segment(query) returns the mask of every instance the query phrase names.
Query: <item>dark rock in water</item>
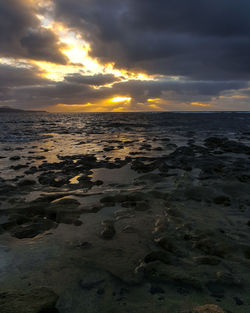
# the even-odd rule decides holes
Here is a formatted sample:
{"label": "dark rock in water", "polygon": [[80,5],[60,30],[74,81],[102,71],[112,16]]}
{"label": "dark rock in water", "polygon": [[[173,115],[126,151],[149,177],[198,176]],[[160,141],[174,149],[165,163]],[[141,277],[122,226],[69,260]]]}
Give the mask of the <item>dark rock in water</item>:
{"label": "dark rock in water", "polygon": [[47,288],[43,287],[42,288],[38,288],[31,290],[24,290],[8,291],[0,293],[0,312],[3,313],[59,313],[55,306],[58,299],[58,296],[51,290]]}
{"label": "dark rock in water", "polygon": [[78,220],[73,221],[73,224],[76,226],[81,226],[82,225],[82,221]]}
{"label": "dark rock in water", "polygon": [[82,242],[77,245],[78,248],[87,249],[94,247],[92,245],[92,244],[86,241],[84,242]]}
{"label": "dark rock in water", "polygon": [[220,257],[222,257],[222,258],[229,253],[233,251],[233,247],[230,247],[226,242],[222,241],[215,241],[211,239],[207,238],[203,238],[194,244],[194,247],[199,249],[203,251],[205,253],[209,255]]}
{"label": "dark rock in water", "polygon": [[212,304],[208,304],[206,305],[197,307],[193,309],[191,313],[224,313],[224,312],[219,306]]}
{"label": "dark rock in water", "polygon": [[225,152],[236,153],[241,153],[250,154],[250,147],[247,146],[240,142],[239,142],[232,140],[228,140],[227,138],[223,137],[224,138],[214,137],[210,137],[205,140],[205,145],[210,148],[212,149],[216,149],[219,148]]}
{"label": "dark rock in water", "polygon": [[21,159],[20,156],[12,156],[14,157],[10,157],[9,160],[14,161],[20,160]]}
{"label": "dark rock in water", "polygon": [[132,226],[130,225],[128,225],[124,227],[123,230],[124,233],[136,233],[136,229]]}
{"label": "dark rock in water", "polygon": [[196,264],[201,264],[214,265],[218,265],[221,261],[220,259],[212,256],[201,256],[197,257],[194,257],[193,259]]}
{"label": "dark rock in water", "polygon": [[101,232],[101,237],[105,239],[112,239],[114,236],[116,232],[114,226],[114,222],[110,220],[106,220],[108,221],[104,221],[102,222],[103,228],[103,230]]}
{"label": "dark rock in water", "polygon": [[98,180],[93,183],[97,186],[99,186],[103,185],[103,181],[99,180]]}
{"label": "dark rock in water", "polygon": [[145,173],[153,171],[156,167],[154,163],[150,163],[148,164],[144,163],[141,161],[137,159],[138,160],[133,161],[132,166],[131,164],[131,169],[132,169],[138,172],[139,173]]}
{"label": "dark rock in water", "polygon": [[240,298],[236,297],[234,297],[234,298],[236,305],[243,305],[244,303]]}
{"label": "dark rock in water", "polygon": [[66,178],[61,178],[61,179],[56,176],[54,172],[49,172],[51,173],[44,173],[40,175],[38,179],[40,184],[43,185],[48,185],[54,187],[61,187],[68,182],[68,179]]}
{"label": "dark rock in water", "polygon": [[86,290],[90,290],[97,287],[105,282],[105,280],[103,279],[99,280],[85,280],[87,281],[81,280],[80,279],[79,284],[81,288]]}
{"label": "dark rock in water", "polygon": [[48,219],[37,219],[34,223],[27,225],[18,226],[11,229],[11,235],[19,239],[28,238],[32,238],[48,230],[57,226],[57,224],[52,221]]}
{"label": "dark rock in water", "polygon": [[105,289],[103,288],[99,288],[97,291],[98,296],[99,295],[103,295],[105,293]]}
{"label": "dark rock in water", "polygon": [[108,152],[116,149],[115,148],[114,146],[108,146],[110,147],[105,147],[103,150],[103,151]]}
{"label": "dark rock in water", "polygon": [[162,251],[154,251],[150,253],[144,258],[144,262],[146,263],[150,263],[156,261],[160,261],[164,263],[169,264],[171,263],[169,255],[166,252]]}
{"label": "dark rock in water", "polygon": [[243,282],[242,281],[240,278],[236,277],[231,273],[226,271],[220,271],[216,273],[217,281],[219,283],[222,285],[229,286],[234,286],[241,287]]}
{"label": "dark rock in water", "polygon": [[218,197],[214,198],[214,203],[217,204],[221,204],[225,206],[230,206],[231,202],[230,198],[226,196],[222,195],[220,196],[216,196]]}
{"label": "dark rock in water", "polygon": [[38,170],[36,166],[33,166],[31,167],[23,173],[27,174],[25,175],[33,174],[37,172]]}
{"label": "dark rock in water", "polygon": [[19,170],[23,168],[28,168],[28,165],[18,164],[20,165],[14,166],[9,167],[14,170]]}
{"label": "dark rock in water", "polygon": [[[42,210],[40,214],[42,216],[44,216],[58,223],[73,224],[76,226],[80,226],[82,223],[77,219],[79,218],[82,211],[82,209],[78,209],[78,208],[80,204],[76,199],[68,198],[60,198],[62,199],[57,199],[53,201],[53,202],[46,206],[46,205],[41,208]],[[38,205],[38,209],[39,211],[39,207]]]}
{"label": "dark rock in water", "polygon": [[163,148],[159,146],[159,147],[154,148],[153,150],[158,151],[163,151]]}
{"label": "dark rock in water", "polygon": [[210,147],[208,148],[215,149],[221,147],[225,141],[226,142],[228,139],[225,137],[222,138],[218,137],[208,137],[210,138],[206,138],[204,142],[205,142],[205,146]]}
{"label": "dark rock in water", "polygon": [[18,185],[20,187],[31,186],[36,184],[36,181],[29,179],[24,179],[20,181],[19,180]]}
{"label": "dark rock in water", "polygon": [[250,246],[246,245],[243,245],[241,246],[244,254],[245,258],[250,259]]}
{"label": "dark rock in water", "polygon": [[9,216],[9,223],[13,224],[14,225],[20,225],[30,222],[31,220],[30,218],[26,216],[21,214],[16,213]]}
{"label": "dark rock in water", "polygon": [[164,263],[158,260],[148,263],[141,263],[135,270],[135,274],[140,276],[142,280],[144,277],[151,282],[156,283],[168,283],[170,282],[182,287],[185,286],[194,289],[198,290],[202,290],[202,284],[199,277],[192,272],[193,271],[188,271],[180,266],[177,266]]}
{"label": "dark rock in water", "polygon": [[161,288],[161,287],[153,285],[151,285],[150,289],[150,293],[153,295],[157,294],[161,294],[165,293],[164,289]]}
{"label": "dark rock in water", "polygon": [[211,293],[211,296],[218,298],[223,298],[224,296],[224,290],[221,286],[221,285],[215,282],[208,282],[206,286]]}
{"label": "dark rock in water", "polygon": [[162,236],[162,237],[157,238],[156,237],[155,242],[159,244],[160,246],[161,247],[167,251],[168,251],[172,253],[174,253],[176,251],[176,247],[175,246],[170,239],[166,236]]}

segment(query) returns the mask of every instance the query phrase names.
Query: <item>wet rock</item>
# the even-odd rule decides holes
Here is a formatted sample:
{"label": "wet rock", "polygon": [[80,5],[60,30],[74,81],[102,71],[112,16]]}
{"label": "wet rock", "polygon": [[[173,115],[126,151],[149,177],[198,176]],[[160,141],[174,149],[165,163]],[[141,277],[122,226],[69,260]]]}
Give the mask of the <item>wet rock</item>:
{"label": "wet rock", "polygon": [[49,175],[51,174],[41,174],[38,179],[39,183],[42,185],[49,185],[53,182],[53,178]]}
{"label": "wet rock", "polygon": [[156,219],[153,231],[152,233],[156,236],[160,238],[160,237],[165,236],[166,232],[168,233],[177,231],[176,230],[176,227],[172,220],[168,219],[166,216],[162,216],[162,217]]}
{"label": "wet rock", "polygon": [[103,185],[103,181],[99,180],[98,180],[93,183],[97,186],[99,186]]}
{"label": "wet rock", "polygon": [[207,305],[197,307],[192,310],[192,313],[224,313],[224,312],[219,306],[211,304],[207,304]]}
{"label": "wet rock", "polygon": [[122,231],[125,233],[136,233],[136,229],[132,226],[130,225],[128,225],[124,227]]}
{"label": "wet rock", "polygon": [[117,221],[121,220],[122,219],[126,219],[134,217],[134,210],[130,208],[131,209],[127,209],[117,210],[114,214],[116,222]]}
{"label": "wet rock", "polygon": [[31,186],[36,184],[36,181],[31,179],[24,179],[18,182],[18,186],[21,187]]}
{"label": "wet rock", "polygon": [[167,215],[169,215],[175,217],[181,218],[185,216],[184,215],[181,211],[176,208],[167,208],[166,211]]}
{"label": "wet rock", "polygon": [[250,147],[247,146],[240,142],[239,142],[232,140],[228,140],[227,138],[223,137],[224,138],[214,137],[210,137],[205,140],[205,145],[210,148],[212,149],[216,149],[219,148],[223,151],[226,152],[237,153],[241,153],[250,154]]}
{"label": "wet rock", "polygon": [[223,205],[226,206],[230,206],[231,202],[230,198],[226,196],[222,195],[220,196],[218,196],[213,200],[215,204]]}
{"label": "wet rock", "polygon": [[103,150],[103,151],[108,152],[116,149],[115,148],[114,146],[108,146],[110,147],[105,147]]}
{"label": "wet rock", "polygon": [[19,165],[9,167],[12,169],[16,171],[24,168],[28,168],[28,165],[23,164],[19,164]]}
{"label": "wet rock", "polygon": [[144,261],[146,263],[150,263],[156,261],[160,261],[167,264],[171,264],[171,261],[169,256],[166,252],[162,251],[158,250],[160,251],[154,251],[145,256]]}
{"label": "wet rock", "polygon": [[10,230],[12,236],[17,238],[19,239],[28,238],[32,238],[52,228],[54,228],[58,225],[52,221],[48,219],[36,219],[33,224],[19,226],[12,228],[11,231]]}
{"label": "wet rock", "polygon": [[116,205],[115,204],[115,200],[114,197],[110,196],[106,196],[108,197],[102,197],[104,198],[100,199],[100,202],[105,205],[112,206]]}
{"label": "wet rock", "polygon": [[38,180],[41,185],[48,185],[54,187],[61,187],[65,184],[68,183],[69,179],[66,177],[59,176],[54,173],[55,172],[51,172],[49,173],[43,173],[39,176]]}
{"label": "wet rock", "polygon": [[163,151],[163,148],[159,146],[159,147],[154,148],[153,150],[156,151]]}
{"label": "wet rock", "polygon": [[5,313],[59,313],[55,306],[58,299],[58,296],[51,290],[47,288],[43,287],[44,288],[35,288],[32,290],[24,290],[8,291],[0,293],[0,312]]}
{"label": "wet rock", "polygon": [[112,239],[114,236],[116,232],[114,226],[114,221],[110,220],[107,220],[102,222],[103,228],[101,232],[101,237],[104,239]]}
{"label": "wet rock", "polygon": [[99,295],[103,295],[105,293],[105,289],[103,288],[99,288],[97,291],[98,296]]}
{"label": "wet rock", "polygon": [[208,282],[206,285],[206,286],[211,293],[211,297],[212,296],[216,298],[222,298],[224,297],[224,293],[225,291],[223,287],[219,283],[215,282]]}
{"label": "wet rock", "polygon": [[217,241],[217,242],[213,240],[208,238],[205,238],[200,240],[194,244],[194,248],[197,248],[201,250],[205,253],[209,255],[220,257],[225,257],[228,253],[233,251],[233,247],[231,247],[226,243],[222,241]]}
{"label": "wet rock", "polygon": [[196,264],[215,265],[218,265],[221,261],[220,259],[212,256],[200,256],[198,257],[194,257],[193,259]]}
{"label": "wet rock", "polygon": [[38,170],[36,166],[33,166],[31,167],[23,173],[27,174],[25,175],[30,175],[31,173],[31,175],[37,172]]}
{"label": "wet rock", "polygon": [[31,217],[30,219],[28,216],[16,213],[9,215],[9,223],[15,225],[21,225],[27,223],[31,221]]}
{"label": "wet rock", "polygon": [[87,249],[91,248],[94,246],[92,244],[86,241],[82,242],[81,242],[78,244],[77,245],[78,248]]}
{"label": "wet rock", "polygon": [[88,290],[91,290],[97,287],[105,282],[105,280],[104,279],[98,280],[89,280],[85,279],[87,280],[81,280],[80,279],[79,284],[82,289]]}
{"label": "wet rock", "polygon": [[173,253],[176,251],[176,248],[172,241],[166,236],[161,236],[163,237],[159,237],[154,240],[157,244],[165,250],[170,252]]}
{"label": "wet rock", "polygon": [[234,286],[241,287],[243,282],[242,281],[241,279],[236,276],[235,277],[232,273],[225,271],[220,271],[216,273],[217,281],[219,283],[222,285],[229,286]]}
{"label": "wet rock", "polygon": [[246,245],[242,245],[241,247],[242,247],[243,252],[246,259],[250,259],[250,246]]}
{"label": "wet rock", "polygon": [[206,138],[204,142],[205,144],[205,146],[210,147],[208,148],[215,149],[221,147],[228,139],[224,137],[220,138],[221,137],[208,137],[210,138]]}
{"label": "wet rock", "polygon": [[163,176],[162,178],[159,174],[149,173],[144,175],[143,175],[139,177],[136,181],[147,181],[155,183],[161,182],[163,180]]}
{"label": "wet rock", "polygon": [[11,161],[17,161],[21,159],[20,156],[13,156],[8,159]]}
{"label": "wet rock", "polygon": [[151,285],[150,289],[150,293],[153,295],[157,294],[161,294],[165,293],[164,289],[159,286],[155,285]]}
{"label": "wet rock", "polygon": [[142,162],[143,161],[137,160],[133,161],[133,162],[131,166],[131,170],[132,169],[138,172],[139,173],[145,173],[153,171],[155,169],[155,165],[152,163],[147,164]]}
{"label": "wet rock", "polygon": [[78,220],[74,220],[76,221],[73,221],[73,224],[76,226],[81,226],[83,224],[82,221]]}
{"label": "wet rock", "polygon": [[234,298],[236,305],[243,305],[244,303],[240,298],[236,297],[234,297]]}
{"label": "wet rock", "polygon": [[158,261],[154,261],[147,263],[141,263],[135,270],[135,274],[145,278],[151,282],[158,283],[168,283],[170,282],[176,284],[179,288],[184,286],[198,290],[202,290],[202,283],[200,277],[192,271],[186,269],[179,266],[170,265],[157,260]]}

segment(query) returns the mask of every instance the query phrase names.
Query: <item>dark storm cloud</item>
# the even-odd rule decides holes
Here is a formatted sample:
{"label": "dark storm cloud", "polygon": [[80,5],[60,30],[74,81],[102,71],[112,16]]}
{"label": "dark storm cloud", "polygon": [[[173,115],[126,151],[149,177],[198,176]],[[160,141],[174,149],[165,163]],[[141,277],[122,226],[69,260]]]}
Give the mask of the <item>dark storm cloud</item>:
{"label": "dark storm cloud", "polygon": [[137,104],[142,102],[146,103],[148,98],[161,98],[170,101],[172,100],[181,102],[204,101],[209,101],[212,97],[217,96],[223,91],[248,87],[244,81],[193,81],[182,80],[176,81],[171,80],[153,81],[131,81],[114,83],[112,89],[104,86],[97,89],[90,88],[93,83],[90,79],[84,82],[84,76],[81,78],[79,74],[76,81],[71,81],[72,76],[68,76],[63,82],[57,82],[47,81],[47,84],[36,85],[28,87],[14,88],[12,93],[10,99],[16,99],[16,103],[25,104],[30,103],[34,106],[49,106],[59,104],[81,104],[90,102],[95,103],[103,99],[108,99],[116,96],[129,96],[133,99],[132,103],[136,106]]}
{"label": "dark storm cloud", "polygon": [[0,56],[41,60],[65,64],[67,59],[59,50],[60,46],[58,39],[52,31],[40,27],[40,23],[36,15],[35,9],[29,1],[21,0],[7,0],[0,2]]}
{"label": "dark storm cloud", "polygon": [[119,81],[119,79],[113,75],[112,74],[108,74],[104,75],[105,74],[100,74],[89,76],[88,75],[84,76],[79,74],[72,74],[74,75],[70,75],[65,78],[68,82],[70,82],[78,84],[86,84],[90,85],[97,86],[108,84],[110,84],[116,81]]}
{"label": "dark storm cloud", "polygon": [[113,92],[123,95],[130,95],[135,101],[140,102],[144,102],[151,98],[162,98],[166,100],[174,100],[182,102],[203,101],[210,101],[214,97],[218,96],[222,92],[228,90],[233,90],[247,87],[247,83],[243,81],[190,81],[183,79],[177,81],[173,80],[151,81],[130,81],[122,83],[117,83],[113,85]]}
{"label": "dark storm cloud", "polygon": [[50,81],[42,78],[38,76],[39,70],[34,66],[30,66],[29,68],[12,66],[10,65],[0,64],[0,101],[12,100],[18,104],[19,98],[13,95],[15,89],[24,88],[29,88],[36,85],[41,87],[43,85],[47,86]]}
{"label": "dark storm cloud", "polygon": [[39,70],[34,66],[30,66],[29,68],[12,66],[10,65],[0,64],[0,86],[3,87],[16,87],[34,85],[48,84],[49,81],[38,76],[39,72]]}
{"label": "dark storm cloud", "polygon": [[208,0],[159,0],[155,1],[151,0],[75,0],[71,1],[65,0],[55,0],[57,11],[57,17],[78,30],[91,42],[93,54],[104,61],[115,61],[117,65],[131,69],[139,68],[150,72],[171,75],[181,75],[196,79],[220,80],[249,79],[250,75],[250,21],[249,17],[250,5],[249,0]]}

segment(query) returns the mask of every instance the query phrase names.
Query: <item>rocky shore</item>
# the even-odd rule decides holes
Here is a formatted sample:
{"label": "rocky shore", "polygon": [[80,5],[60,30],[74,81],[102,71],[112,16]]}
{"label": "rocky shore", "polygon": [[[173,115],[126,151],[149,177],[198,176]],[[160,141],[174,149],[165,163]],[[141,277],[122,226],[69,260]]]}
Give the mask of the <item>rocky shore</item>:
{"label": "rocky shore", "polygon": [[[222,127],[226,122],[217,117],[217,126],[205,132],[194,130],[192,124],[185,126],[186,118],[182,120],[183,128],[149,129],[143,118],[140,125],[131,124],[107,124],[115,131],[107,133],[98,129],[83,137],[81,132],[77,134],[53,134],[39,141],[31,141],[21,145],[16,142],[11,144],[1,143],[0,168],[0,312],[7,313],[109,313],[113,312],[184,313],[246,313],[250,312],[250,163],[250,131],[232,126],[232,131]],[[195,117],[201,126],[200,117]]]}

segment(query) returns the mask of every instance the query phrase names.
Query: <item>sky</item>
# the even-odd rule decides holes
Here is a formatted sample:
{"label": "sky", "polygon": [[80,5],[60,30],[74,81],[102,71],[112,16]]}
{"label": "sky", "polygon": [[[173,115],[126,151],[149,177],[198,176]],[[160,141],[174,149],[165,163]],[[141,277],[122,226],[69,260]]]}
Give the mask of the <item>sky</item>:
{"label": "sky", "polygon": [[0,0],[0,107],[5,106],[22,109],[45,110],[52,112],[117,112],[140,111],[250,111],[250,0],[102,0]]}

